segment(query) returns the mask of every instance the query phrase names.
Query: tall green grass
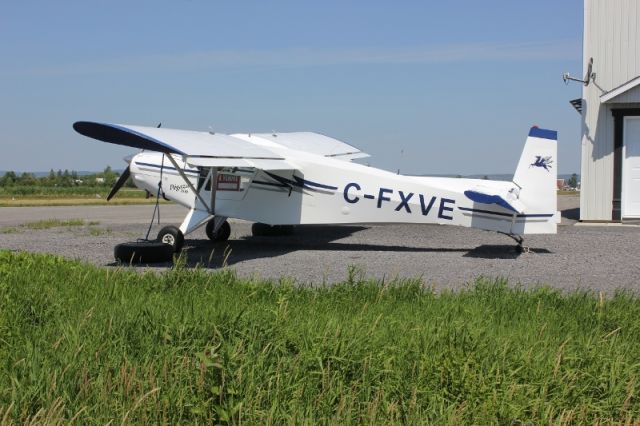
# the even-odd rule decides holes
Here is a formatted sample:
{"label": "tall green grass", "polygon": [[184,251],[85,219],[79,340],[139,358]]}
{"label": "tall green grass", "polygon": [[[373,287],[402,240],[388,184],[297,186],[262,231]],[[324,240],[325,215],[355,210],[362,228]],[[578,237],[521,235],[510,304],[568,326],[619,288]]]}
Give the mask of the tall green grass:
{"label": "tall green grass", "polygon": [[163,274],[98,268],[51,256],[0,252],[0,420],[7,422],[123,423],[346,424],[510,424],[639,422],[640,300],[622,293],[608,299],[585,293],[562,294],[545,288],[528,291],[508,288],[505,282],[480,279],[466,291],[436,293],[424,289],[420,282],[368,282],[351,270],[342,284],[308,289],[287,281],[263,282],[240,280],[229,270],[213,273],[179,266]]}

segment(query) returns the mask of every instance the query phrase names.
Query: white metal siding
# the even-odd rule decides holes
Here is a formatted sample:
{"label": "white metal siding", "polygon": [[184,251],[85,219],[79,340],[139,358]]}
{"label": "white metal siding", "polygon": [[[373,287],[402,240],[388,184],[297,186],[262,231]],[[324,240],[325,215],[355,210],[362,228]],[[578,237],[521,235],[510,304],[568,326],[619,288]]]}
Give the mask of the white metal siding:
{"label": "white metal siding", "polygon": [[640,103],[640,87],[637,87],[616,97],[611,101],[619,104]]}
{"label": "white metal siding", "polygon": [[[601,95],[640,75],[640,8],[638,0],[585,0],[584,11],[583,66],[586,74],[589,58],[593,57],[594,61],[593,70],[596,74],[596,80],[583,89],[583,122],[581,186],[581,220],[611,220],[613,193],[613,148],[614,124],[610,106],[599,103]],[[619,99],[614,107],[621,107],[625,101],[639,102],[631,93]]]}

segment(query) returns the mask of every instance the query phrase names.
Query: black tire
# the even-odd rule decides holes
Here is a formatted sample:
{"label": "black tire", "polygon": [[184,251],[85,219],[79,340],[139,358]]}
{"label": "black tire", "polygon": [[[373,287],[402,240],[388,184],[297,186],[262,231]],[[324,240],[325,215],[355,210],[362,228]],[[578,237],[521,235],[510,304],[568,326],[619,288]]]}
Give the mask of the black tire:
{"label": "black tire", "polygon": [[179,253],[183,247],[184,241],[184,235],[177,227],[169,225],[162,228],[157,235],[156,241],[164,243],[173,247],[175,253]]}
{"label": "black tire", "polygon": [[206,225],[206,234],[208,238],[212,241],[217,242],[227,241],[229,239],[231,231],[230,225],[226,220],[220,227],[217,232],[213,233],[214,225],[214,221],[212,218]]}
{"label": "black tire", "polygon": [[114,249],[114,256],[116,260],[126,264],[137,263],[148,263],[171,262],[173,258],[174,251],[172,246],[158,241],[142,241],[138,242],[127,242],[116,245]]}
{"label": "black tire", "polygon": [[293,234],[294,230],[294,225],[270,225],[262,223],[254,223],[252,226],[252,236],[284,236]]}

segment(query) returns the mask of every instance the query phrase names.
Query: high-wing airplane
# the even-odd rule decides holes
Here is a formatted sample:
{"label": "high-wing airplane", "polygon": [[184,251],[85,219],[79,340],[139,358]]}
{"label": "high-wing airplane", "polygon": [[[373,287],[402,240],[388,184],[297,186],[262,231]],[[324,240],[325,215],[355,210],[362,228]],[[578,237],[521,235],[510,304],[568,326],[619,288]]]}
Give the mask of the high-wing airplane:
{"label": "high-wing airplane", "polygon": [[137,187],[156,193],[187,208],[188,212],[181,225],[164,227],[158,234],[158,240],[171,244],[179,251],[185,236],[205,224],[208,237],[216,242],[229,239],[230,228],[227,217],[259,222],[252,227],[254,234],[288,230],[290,225],[315,224],[424,223],[470,227],[502,233],[516,240],[516,249],[521,251],[524,234],[554,234],[560,218],[556,200],[556,177],[557,132],[536,127],[531,128],[512,182],[456,178],[405,176],[353,162],[368,155],[356,148],[338,140],[313,132],[225,134],[80,121],[72,126],[80,134],[102,141],[137,148],[143,151],[130,158],[129,165],[109,194],[109,200],[130,176]]}

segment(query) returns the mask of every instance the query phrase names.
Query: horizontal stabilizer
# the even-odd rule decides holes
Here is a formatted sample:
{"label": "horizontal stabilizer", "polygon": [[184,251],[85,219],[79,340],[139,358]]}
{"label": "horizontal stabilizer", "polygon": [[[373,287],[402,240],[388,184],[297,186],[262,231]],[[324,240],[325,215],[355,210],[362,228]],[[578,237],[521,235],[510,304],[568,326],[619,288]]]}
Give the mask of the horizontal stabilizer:
{"label": "horizontal stabilizer", "polygon": [[463,194],[471,200],[477,203],[486,204],[495,204],[505,208],[518,214],[524,213],[524,207],[521,202],[510,193],[503,194],[503,195],[485,193],[477,190],[467,190]]}

